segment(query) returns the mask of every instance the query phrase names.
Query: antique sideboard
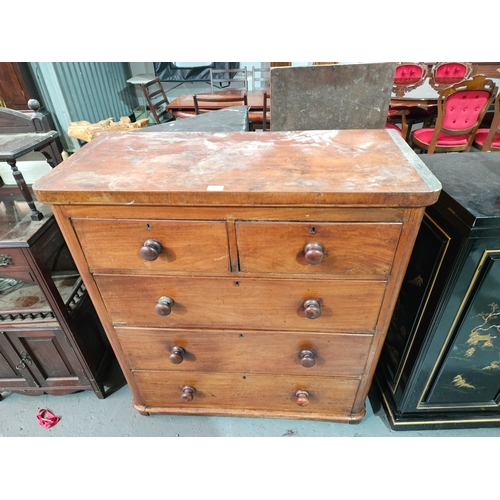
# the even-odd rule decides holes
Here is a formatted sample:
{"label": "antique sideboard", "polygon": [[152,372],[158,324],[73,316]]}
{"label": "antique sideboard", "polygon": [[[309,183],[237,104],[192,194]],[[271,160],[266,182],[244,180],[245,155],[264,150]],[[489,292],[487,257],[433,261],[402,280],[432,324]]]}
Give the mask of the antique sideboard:
{"label": "antique sideboard", "polygon": [[110,133],[101,135],[33,185],[37,198],[52,208],[131,389],[134,407],[142,414],[188,414],[316,419],[356,423],[365,415],[365,402],[413,244],[426,207],[437,200],[441,185],[400,137],[384,130],[325,131],[252,133]]}
{"label": "antique sideboard", "polygon": [[427,208],[415,245],[377,370],[376,379],[390,425],[397,430],[492,426],[500,425],[500,153],[449,153],[421,156],[422,160],[441,182],[443,190],[437,203]]}
{"label": "antique sideboard", "polygon": [[63,237],[49,207],[39,204],[37,208],[44,217],[39,221],[31,220],[29,207],[20,193],[10,193],[2,188],[0,195],[0,394],[10,392],[28,395],[39,395],[44,394],[61,395],[84,390],[92,390],[100,399],[105,397],[104,378],[107,368],[113,357],[113,353]]}

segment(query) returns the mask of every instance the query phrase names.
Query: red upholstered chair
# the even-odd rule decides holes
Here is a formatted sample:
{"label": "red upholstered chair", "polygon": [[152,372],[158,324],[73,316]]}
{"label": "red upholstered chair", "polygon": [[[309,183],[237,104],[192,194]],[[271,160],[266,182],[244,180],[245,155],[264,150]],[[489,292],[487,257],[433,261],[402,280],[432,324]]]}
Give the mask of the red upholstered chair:
{"label": "red upholstered chair", "polygon": [[[392,91],[396,97],[402,97],[408,92],[410,92],[424,83],[427,77],[427,66],[422,63],[413,63],[406,62],[397,64]],[[402,134],[406,140],[411,131],[412,126],[417,123],[424,123],[432,118],[432,113],[425,108],[416,106],[410,106],[399,105],[397,106],[390,106],[388,119],[392,123],[400,123],[403,129],[402,115],[398,114],[391,114],[391,111],[395,110],[399,111],[404,110],[410,111],[404,117],[406,122],[405,126],[406,132]]]}
{"label": "red upholstered chair", "polygon": [[402,62],[397,65],[395,72],[393,88],[392,90],[396,97],[403,97],[408,92],[422,85],[427,77],[427,67],[421,63]]}
{"label": "red upholstered chair", "polygon": [[437,64],[432,67],[431,74],[429,81],[430,86],[439,91],[461,81],[462,81],[470,77],[472,72],[472,64],[467,62],[443,62]]}
{"label": "red upholstered chair", "polygon": [[479,128],[474,136],[473,147],[483,152],[490,151],[500,151],[500,92],[496,98],[494,104],[494,112],[490,127],[488,128]]}
{"label": "red upholstered chair", "polygon": [[457,152],[470,150],[476,132],[486,111],[495,97],[498,89],[495,83],[483,75],[477,75],[471,79],[463,81],[441,91],[438,99],[437,106],[438,112],[435,128],[424,128],[416,130],[411,134],[411,140],[414,145],[429,154],[436,152],[447,152],[452,151]]}
{"label": "red upholstered chair", "polygon": [[[385,129],[390,129],[397,130],[402,137],[407,141],[408,126],[406,118],[410,112],[409,109],[392,109],[390,108],[388,112],[388,118]],[[398,127],[395,123],[395,118],[401,123],[401,127]]]}

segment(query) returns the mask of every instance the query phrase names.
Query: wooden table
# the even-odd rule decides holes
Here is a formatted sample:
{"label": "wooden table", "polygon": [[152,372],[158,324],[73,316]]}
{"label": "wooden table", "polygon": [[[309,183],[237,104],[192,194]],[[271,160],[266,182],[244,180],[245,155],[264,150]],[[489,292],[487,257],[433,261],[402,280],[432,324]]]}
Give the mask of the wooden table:
{"label": "wooden table", "polygon": [[[189,94],[180,96],[171,102],[167,106],[168,111],[174,114],[181,111],[186,112],[194,112],[194,107],[193,94]],[[262,112],[263,108],[263,97],[264,89],[257,90],[247,91],[247,96],[249,112],[255,112],[259,111]],[[203,104],[205,109],[219,109],[227,107],[227,103],[214,101],[216,102]],[[228,90],[216,92],[216,94],[224,95],[241,94],[241,90]],[[203,93],[204,95],[213,93]],[[270,93],[269,88],[266,92]]]}
{"label": "wooden table", "polygon": [[137,132],[146,132],[150,133],[159,132],[244,132],[248,131],[248,111],[247,106],[233,106],[219,110],[194,116],[187,119],[181,119],[151,126],[142,129],[138,129]]}

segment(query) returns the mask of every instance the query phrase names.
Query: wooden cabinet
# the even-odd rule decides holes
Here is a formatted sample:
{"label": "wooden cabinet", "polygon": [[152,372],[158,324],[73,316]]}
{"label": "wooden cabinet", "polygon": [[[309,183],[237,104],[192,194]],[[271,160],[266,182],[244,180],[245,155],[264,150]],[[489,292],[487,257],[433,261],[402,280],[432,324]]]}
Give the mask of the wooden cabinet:
{"label": "wooden cabinet", "polygon": [[51,204],[133,393],[134,407],[143,414],[157,413],[277,417],[359,422],[365,412],[365,401],[403,274],[425,207],[437,199],[440,185],[402,140],[381,130],[190,134],[104,134],[65,161],[56,175],[50,173],[33,186],[40,200]]}
{"label": "wooden cabinet", "polygon": [[28,63],[6,62],[0,62],[0,102],[6,108],[23,111],[28,110],[27,102],[31,99],[40,99],[32,76],[30,72]]}
{"label": "wooden cabinet", "polygon": [[41,221],[31,221],[28,208],[20,194],[1,197],[0,248],[0,392],[16,392],[29,395],[50,394],[59,395],[84,390],[93,390],[100,399],[104,397],[103,377],[113,354],[82,281],[56,222],[48,206],[40,206],[45,218]]}
{"label": "wooden cabinet", "polygon": [[465,154],[422,155],[422,159],[444,186],[438,202],[427,208],[407,271],[377,371],[377,379],[385,409],[392,427],[397,430],[414,429],[493,426],[500,425],[500,169],[500,153],[469,153]]}

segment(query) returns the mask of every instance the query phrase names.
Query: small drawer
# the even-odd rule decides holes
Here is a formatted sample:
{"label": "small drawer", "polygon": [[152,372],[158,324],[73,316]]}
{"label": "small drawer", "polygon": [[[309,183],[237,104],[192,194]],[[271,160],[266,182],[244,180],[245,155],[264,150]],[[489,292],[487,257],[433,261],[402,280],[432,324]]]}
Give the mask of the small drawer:
{"label": "small drawer", "polygon": [[308,334],[283,332],[229,331],[173,331],[158,329],[141,329],[115,328],[129,366],[133,370],[228,372],[291,374],[333,376],[361,376],[364,372],[372,340],[372,335],[338,334]]}
{"label": "small drawer", "polygon": [[187,409],[215,409],[220,408],[238,410],[252,409],[269,410],[350,414],[359,384],[359,379],[355,378],[276,375],[267,375],[242,373],[237,374],[190,372],[133,371],[133,373],[145,406],[170,408]]}
{"label": "small drawer", "polygon": [[213,221],[206,222],[192,221],[121,220],[109,219],[71,219],[85,255],[90,269],[120,269],[162,271],[196,271],[225,272],[229,271],[229,256],[227,230],[225,222]]}
{"label": "small drawer", "polygon": [[236,230],[240,271],[260,273],[292,273],[325,274],[341,277],[386,277],[390,274],[395,253],[402,227],[401,223],[318,223],[244,222],[236,222]]}
{"label": "small drawer", "polygon": [[28,262],[27,262],[22,250],[19,248],[0,248],[0,274],[4,271],[19,270],[23,270],[30,269]]}
{"label": "small drawer", "polygon": [[263,330],[289,330],[307,332],[336,331],[342,333],[373,333],[377,320],[386,285],[383,281],[279,279],[267,279],[245,278],[239,279],[202,277],[194,278],[171,276],[165,277],[143,276],[93,275],[106,305],[110,317],[115,326],[129,326],[196,329],[201,328]]}

